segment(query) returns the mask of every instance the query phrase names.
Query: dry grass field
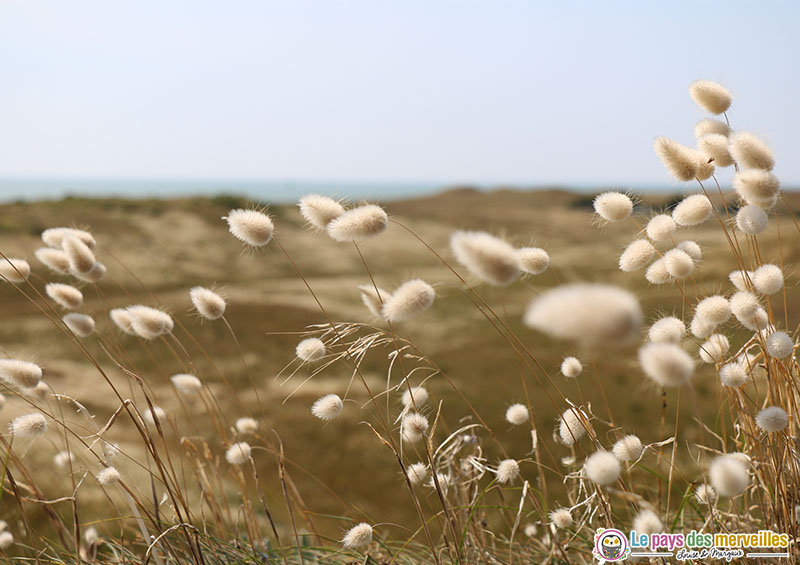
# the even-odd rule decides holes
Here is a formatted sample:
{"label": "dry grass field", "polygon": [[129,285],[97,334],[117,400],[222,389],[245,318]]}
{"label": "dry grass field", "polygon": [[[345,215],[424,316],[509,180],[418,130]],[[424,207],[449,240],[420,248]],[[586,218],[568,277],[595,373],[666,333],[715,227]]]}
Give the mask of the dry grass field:
{"label": "dry grass field", "polygon": [[[229,235],[222,217],[233,208],[269,205],[228,197],[170,200],[68,199],[0,205],[0,249],[6,256],[28,258],[33,270],[30,281],[42,294],[45,283],[68,278],[52,274],[33,258],[44,228],[73,225],[90,230],[97,240],[97,255],[109,272],[99,285],[84,285],[85,311],[97,320],[97,334],[81,343],[127,398],[143,403],[142,393],[116,363],[137,374],[165,412],[164,441],[194,507],[199,508],[200,487],[192,465],[193,453],[205,445],[213,458],[224,459],[225,448],[214,428],[249,415],[260,421],[260,435],[280,438],[285,450],[286,468],[304,503],[305,516],[296,516],[299,528],[336,541],[354,520],[381,524],[390,537],[408,538],[419,519],[400,480],[394,457],[366,424],[372,421],[368,398],[347,363],[337,362],[311,379],[313,367],[291,365],[302,331],[328,320],[275,242],[258,251],[247,251]],[[510,427],[504,416],[508,405],[526,400],[522,382],[526,384],[539,434],[539,454],[549,491],[546,505],[568,504],[559,487],[563,461],[572,451],[551,438],[559,412],[547,398],[555,392],[526,371],[508,343],[474,305],[458,281],[423,244],[399,224],[407,226],[454,266],[448,238],[455,229],[477,229],[500,235],[515,246],[536,244],[550,253],[551,269],[501,290],[483,285],[456,267],[523,341],[569,400],[592,407],[601,441],[612,443],[618,426],[651,444],[673,435],[676,395],[665,395],[667,430],[661,429],[661,391],[642,376],[635,349],[595,352],[555,341],[522,325],[521,316],[530,300],[556,284],[580,281],[606,282],[636,291],[648,323],[666,313],[686,313],[694,302],[681,300],[681,285],[650,286],[641,274],[624,274],[616,267],[619,254],[651,214],[673,205],[680,194],[645,195],[632,221],[599,226],[593,219],[590,195],[557,190],[535,191],[456,189],[429,197],[383,203],[393,221],[383,236],[359,245],[377,285],[390,290],[409,278],[422,278],[436,287],[437,301],[427,314],[397,325],[396,331],[431,359],[457,385],[458,393],[438,374],[425,384],[431,394],[431,421],[440,402],[443,414],[436,433],[441,436],[476,419],[463,397],[476,406],[485,423],[517,460],[532,456],[530,429]],[[90,435],[110,419],[120,404],[89,358],[36,305],[49,308],[40,296],[24,299],[13,286],[0,283],[0,356],[32,360],[44,367],[44,379],[56,393],[74,398],[92,414],[95,428],[63,402],[41,401]],[[276,227],[275,238],[284,246],[332,319],[386,327],[363,306],[357,286],[371,283],[357,250],[308,228],[295,205],[268,206]],[[682,392],[678,441],[682,449],[708,439],[698,421],[715,430],[726,425],[719,407],[718,375],[706,365]],[[725,237],[714,217],[701,226],[680,231],[681,239],[695,239],[704,250],[701,267],[690,283],[696,296],[720,292],[732,267]],[[150,343],[121,333],[108,317],[110,309],[138,303],[165,308],[176,320],[175,334],[186,351],[165,340]],[[143,447],[128,417],[117,417],[103,437],[121,448],[116,464],[142,498],[169,506],[143,466]],[[71,495],[74,483],[50,462],[63,447],[63,433],[53,428],[23,455],[48,500]],[[788,209],[797,209],[800,199],[788,192],[769,231],[759,239],[764,262],[796,264],[800,258],[799,231]],[[116,538],[120,532],[119,514],[127,515],[122,499],[87,484],[79,493],[80,522]],[[197,285],[218,289],[228,300],[227,317],[238,338],[261,401],[260,407],[235,343],[224,325],[201,320],[190,306],[189,289]],[[260,482],[281,535],[291,536],[277,458],[265,452],[256,458]],[[217,423],[208,418],[200,402],[180,400],[168,377],[181,372],[197,374],[212,390],[224,419]],[[367,353],[361,370],[373,391],[385,390],[388,347]],[[332,391],[346,398],[343,416],[327,424],[309,416],[312,402]],[[796,272],[786,276],[786,297],[774,297],[772,306],[792,320],[800,319]],[[29,411],[31,401],[8,394],[0,416],[2,428],[16,416]],[[569,353],[581,357],[587,368],[579,378],[567,380],[557,372],[562,358]],[[7,490],[0,517],[18,525],[21,512]],[[27,503],[37,531],[56,536],[46,516]],[[641,463],[653,477],[666,474],[668,465],[652,456]],[[509,530],[515,516],[508,511],[492,514],[498,530]],[[690,483],[699,470],[681,448],[682,470]],[[236,503],[235,476],[223,466],[220,478]],[[436,511],[436,492],[429,488],[421,498],[424,508]],[[400,407],[399,392],[381,398],[396,415]],[[495,462],[502,454],[488,441],[483,455]],[[523,473],[536,476],[534,464],[522,462]],[[672,510],[687,486],[676,485]],[[78,467],[96,471],[97,463],[86,459]],[[522,523],[540,519],[526,508]],[[724,218],[725,210],[717,196],[715,206]],[[68,510],[69,500],[53,507]]]}

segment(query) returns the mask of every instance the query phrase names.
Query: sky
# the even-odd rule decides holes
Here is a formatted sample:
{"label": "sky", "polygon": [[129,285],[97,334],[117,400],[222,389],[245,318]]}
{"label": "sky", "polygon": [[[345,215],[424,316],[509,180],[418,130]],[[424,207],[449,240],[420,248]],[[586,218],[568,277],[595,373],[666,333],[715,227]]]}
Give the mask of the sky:
{"label": "sky", "polygon": [[800,109],[800,77],[798,71],[800,3],[769,1],[643,1],[547,2],[498,0],[284,0],[192,1],[168,0],[62,1],[0,0],[0,178],[35,178],[410,182],[451,184],[590,185],[648,186],[673,184],[652,151],[653,138],[662,134],[693,145],[693,125],[706,114],[687,96],[690,81],[707,77],[730,88],[735,99],[729,113],[733,128],[756,132],[772,145],[778,162],[775,171],[785,185],[800,185]]}

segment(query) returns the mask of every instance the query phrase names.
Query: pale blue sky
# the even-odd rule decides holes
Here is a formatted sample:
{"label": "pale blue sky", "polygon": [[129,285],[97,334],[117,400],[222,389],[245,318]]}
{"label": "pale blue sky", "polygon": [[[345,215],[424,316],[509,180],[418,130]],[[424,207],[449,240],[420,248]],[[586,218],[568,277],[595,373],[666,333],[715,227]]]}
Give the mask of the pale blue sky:
{"label": "pale blue sky", "polygon": [[655,135],[666,135],[693,144],[692,126],[704,116],[687,95],[687,86],[694,78],[709,78],[724,83],[735,94],[730,116],[734,126],[761,134],[773,145],[778,161],[776,172],[786,184],[800,184],[800,81],[797,58],[800,51],[800,8],[797,2],[751,1],[520,2],[499,0],[307,1],[0,0],[0,177],[144,178],[357,181],[610,184],[626,186],[672,184],[650,148]]}

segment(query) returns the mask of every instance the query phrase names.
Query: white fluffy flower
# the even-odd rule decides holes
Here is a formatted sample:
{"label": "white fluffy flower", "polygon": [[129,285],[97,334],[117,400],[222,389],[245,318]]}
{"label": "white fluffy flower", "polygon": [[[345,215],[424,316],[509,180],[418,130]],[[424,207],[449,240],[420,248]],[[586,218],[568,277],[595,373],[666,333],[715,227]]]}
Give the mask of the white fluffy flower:
{"label": "white fluffy flower", "polygon": [[675,222],[671,216],[665,214],[661,214],[653,217],[648,223],[646,227],[647,236],[652,240],[656,242],[661,242],[667,240],[673,236],[677,227]]}
{"label": "white fluffy flower", "polygon": [[505,459],[498,464],[496,475],[498,482],[502,484],[508,484],[514,481],[519,475],[520,471],[518,461],[511,459]]}
{"label": "white fluffy flower", "polygon": [[611,346],[627,344],[638,337],[643,317],[639,303],[636,297],[628,291],[614,286],[578,283],[560,286],[545,292],[531,302],[526,311],[523,321],[527,326],[538,330],[554,338],[573,340],[588,346]]}
{"label": "white fluffy flower", "polygon": [[779,266],[771,264],[766,264],[757,268],[753,273],[751,279],[755,288],[760,294],[771,295],[776,293],[782,289],[784,284],[783,274]]}
{"label": "white fluffy flower", "polygon": [[342,543],[345,549],[363,549],[369,546],[373,538],[373,527],[366,523],[359,523],[348,531],[343,538]]}
{"label": "white fluffy flower", "polygon": [[549,266],[550,262],[550,258],[547,252],[541,248],[531,247],[524,247],[516,250],[517,256],[519,263],[519,270],[530,275],[538,275],[545,271]]}
{"label": "white fluffy flower", "polygon": [[656,251],[654,247],[650,241],[646,239],[637,239],[629,244],[620,256],[619,261],[619,268],[624,272],[632,272],[644,268],[652,259]]}
{"label": "white fluffy flower", "polygon": [[656,513],[649,509],[643,509],[634,517],[633,524],[633,529],[640,534],[642,533],[650,535],[662,532],[664,528],[661,520]]}
{"label": "white fluffy flower", "polygon": [[594,199],[593,204],[595,212],[603,219],[609,222],[614,222],[623,220],[630,216],[633,210],[633,200],[627,195],[622,193],[610,191],[600,194]]}
{"label": "white fluffy flower", "polygon": [[612,450],[613,453],[616,458],[621,461],[635,461],[642,455],[644,448],[640,439],[635,435],[627,435],[615,443]]}
{"label": "white fluffy flower", "polygon": [[563,412],[561,416],[558,420],[558,432],[560,441],[567,446],[571,446],[586,434],[586,430],[582,418],[585,419],[585,414],[581,411],[579,417],[578,409],[570,408]]}
{"label": "white fluffy flower", "polygon": [[566,508],[558,508],[550,513],[549,516],[551,522],[556,528],[561,529],[566,528],[572,525],[573,521],[572,515],[570,510]]}
{"label": "white fluffy flower", "polygon": [[428,420],[423,414],[417,413],[411,413],[404,416],[401,422],[401,436],[404,442],[413,443],[419,441],[427,431],[429,426]]}
{"label": "white fluffy flower", "polygon": [[426,404],[429,398],[428,390],[421,386],[416,386],[404,391],[401,398],[402,404],[406,407],[415,406],[420,407]]}
{"label": "white fluffy flower", "polygon": [[712,205],[708,197],[703,194],[695,194],[687,197],[678,204],[674,209],[672,213],[672,217],[676,224],[683,226],[694,226],[704,222],[712,215]]}
{"label": "white fluffy flower", "polygon": [[312,406],[311,412],[316,417],[322,420],[327,421],[333,420],[341,414],[343,407],[343,403],[340,397],[335,394],[328,394],[318,399]]}
{"label": "white fluffy flower", "polygon": [[644,345],[639,351],[639,362],[645,374],[657,384],[664,387],[675,387],[680,386],[689,381],[695,372],[695,363],[686,352],[674,343],[664,342],[656,342]]}
{"label": "white fluffy flower", "polygon": [[621,471],[621,466],[619,460],[611,453],[602,450],[594,453],[588,457],[585,463],[585,469],[587,477],[595,483],[602,486],[611,484],[619,478]]}
{"label": "white fluffy flower", "polygon": [[246,442],[238,442],[230,446],[226,452],[226,460],[232,465],[241,465],[247,462],[251,457],[251,446]]}
{"label": "white fluffy flower", "polygon": [[739,495],[746,489],[749,482],[748,467],[746,463],[739,457],[735,454],[726,454],[717,457],[712,462],[709,468],[709,475],[711,484],[717,493],[722,496],[733,497]]}
{"label": "white fluffy flower", "polygon": [[417,485],[421,484],[426,480],[427,476],[427,466],[420,462],[408,466],[406,470],[407,475],[409,482],[413,485]]}
{"label": "white fluffy flower", "polygon": [[296,348],[296,354],[299,359],[306,362],[312,362],[320,360],[325,355],[326,351],[325,345],[320,339],[311,337],[303,340],[299,342]]}
{"label": "white fluffy flower", "polygon": [[668,316],[660,319],[652,324],[648,332],[648,339],[652,342],[661,342],[678,343],[683,339],[686,334],[686,328],[683,321],[673,316]]}
{"label": "white fluffy flower", "polygon": [[560,368],[560,370],[563,375],[568,378],[574,378],[581,374],[583,367],[582,363],[575,357],[567,357],[563,359]]}
{"label": "white fluffy flower", "polygon": [[767,351],[772,358],[783,359],[789,356],[793,353],[794,344],[792,338],[784,332],[774,332],[767,337],[766,342]]}
{"label": "white fluffy flower", "polygon": [[510,244],[499,238],[484,232],[462,231],[457,231],[452,234],[450,241],[451,249],[457,260],[468,270],[483,281],[496,286],[507,286],[519,278],[520,268],[517,251]]}
{"label": "white fluffy flower", "polygon": [[526,406],[522,404],[514,404],[508,408],[505,416],[507,421],[513,425],[521,425],[529,421],[529,412]]}
{"label": "white fluffy flower", "polygon": [[730,349],[730,345],[728,340],[723,334],[714,334],[708,338],[708,340],[701,345],[699,349],[699,355],[702,361],[709,364],[721,362]]}
{"label": "white fluffy flower", "polygon": [[747,373],[744,366],[740,363],[735,362],[731,363],[727,363],[721,367],[719,373],[722,384],[729,387],[738,387],[744,384],[747,380]]}
{"label": "white fluffy flower", "polygon": [[748,204],[739,209],[736,216],[736,224],[739,230],[748,235],[757,235],[765,231],[768,225],[768,217],[765,211],[756,206]]}
{"label": "white fluffy flower", "polygon": [[785,429],[788,425],[788,416],[785,410],[776,406],[771,406],[760,411],[755,418],[756,425],[763,430],[769,433],[773,433]]}

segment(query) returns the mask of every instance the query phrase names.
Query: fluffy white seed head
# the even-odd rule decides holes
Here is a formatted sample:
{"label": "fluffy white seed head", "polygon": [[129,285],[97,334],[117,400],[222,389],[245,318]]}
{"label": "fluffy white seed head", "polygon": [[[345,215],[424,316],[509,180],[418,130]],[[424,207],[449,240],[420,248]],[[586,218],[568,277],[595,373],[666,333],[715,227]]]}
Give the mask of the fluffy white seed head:
{"label": "fluffy white seed head", "polygon": [[708,197],[703,194],[695,194],[687,197],[678,204],[673,210],[672,217],[676,224],[683,226],[693,226],[698,225],[706,221],[712,215],[712,205]]}
{"label": "fluffy white seed head", "polygon": [[47,428],[47,422],[45,416],[40,413],[31,413],[19,416],[10,423],[9,428],[12,435],[21,438],[34,438],[43,434]]}
{"label": "fluffy white seed head", "polygon": [[654,247],[650,241],[646,239],[637,239],[630,243],[623,252],[619,259],[619,268],[624,272],[632,272],[644,268],[652,259],[656,251]]}
{"label": "fluffy white seed head", "polygon": [[742,461],[742,459],[733,454],[726,454],[717,457],[713,460],[709,468],[709,477],[712,486],[719,495],[729,497],[733,497],[739,495],[746,489],[749,482],[748,469],[748,465]]}
{"label": "fluffy white seed head", "polygon": [[644,345],[639,351],[638,357],[641,366],[646,375],[657,384],[664,387],[675,387],[680,386],[689,381],[695,372],[695,364],[691,357],[682,349],[673,343],[657,342]]}
{"label": "fluffy white seed head", "polygon": [[619,461],[611,452],[601,450],[594,453],[587,458],[584,467],[587,477],[596,484],[603,486],[614,483],[619,478],[621,471],[621,466]]}
{"label": "fluffy white seed head", "polygon": [[654,148],[656,153],[669,173],[679,181],[689,181],[695,179],[698,174],[699,162],[697,154],[694,150],[665,137],[658,137],[654,143]]}
{"label": "fluffy white seed head", "polygon": [[65,236],[62,241],[62,248],[66,255],[69,262],[70,269],[78,273],[89,273],[95,265],[97,261],[91,249],[81,240],[73,236]]}
{"label": "fluffy white seed head", "polygon": [[664,531],[664,527],[662,522],[658,515],[653,511],[649,509],[643,509],[634,517],[633,524],[633,529],[638,533],[642,533],[650,535],[660,533]]}
{"label": "fluffy white seed head", "polygon": [[255,419],[248,417],[243,417],[238,419],[235,423],[235,428],[239,434],[253,434],[257,432],[258,428],[258,423]]}
{"label": "fluffy white seed head", "polygon": [[266,214],[256,210],[234,209],[229,212],[223,219],[227,221],[230,233],[235,237],[246,244],[255,247],[260,247],[268,244],[272,238],[274,231],[274,225],[272,219]]}
{"label": "fluffy white seed head", "polygon": [[713,162],[709,162],[708,157],[706,157],[704,153],[698,150],[692,149],[692,151],[698,163],[697,175],[697,179],[702,181],[711,177],[714,173],[715,167]]}
{"label": "fluffy white seed head", "polygon": [[716,503],[718,496],[715,489],[710,485],[704,483],[698,486],[695,490],[695,497],[697,501],[703,504],[712,505]]}
{"label": "fluffy white seed head", "polygon": [[343,547],[346,549],[363,549],[369,546],[373,538],[373,527],[366,523],[360,523],[348,530],[342,540]]}
{"label": "fluffy white seed head", "polygon": [[404,416],[401,422],[401,434],[403,441],[410,443],[418,441],[422,438],[427,431],[429,426],[428,420],[423,414],[417,413],[409,413]]}
{"label": "fluffy white seed head", "polygon": [[734,271],[729,274],[729,280],[737,289],[741,291],[745,291],[749,289],[751,282],[753,278],[754,272],[750,271]]}
{"label": "fluffy white seed head", "polygon": [[698,148],[705,158],[713,160],[713,164],[718,167],[726,167],[733,164],[733,159],[729,150],[729,141],[726,135],[712,133],[704,136],[698,139]]}
{"label": "fluffy white seed head", "polygon": [[4,258],[0,257],[0,280],[6,280],[7,282],[19,284],[20,283],[24,283],[30,275],[31,270],[28,262],[22,259],[16,258]]}
{"label": "fluffy white seed head", "polygon": [[88,527],[84,534],[84,539],[87,545],[92,546],[96,544],[99,539],[99,535],[95,527]]}
{"label": "fluffy white seed head", "polygon": [[85,273],[81,273],[70,269],[69,274],[84,282],[91,283],[96,283],[103,279],[107,271],[107,270],[104,264],[98,261],[92,268],[92,269]]}
{"label": "fluffy white seed head", "polygon": [[414,407],[412,406],[420,407],[426,404],[429,398],[429,394],[425,388],[421,386],[414,387],[411,387],[411,390],[407,389],[403,392],[401,400],[403,405],[406,407]]}
{"label": "fluffy white seed head", "polygon": [[372,284],[358,286],[363,303],[374,316],[381,317],[383,316],[382,312],[384,303],[388,302],[392,294],[379,287],[376,287]]}
{"label": "fluffy white seed head", "polygon": [[54,456],[53,462],[55,466],[61,469],[67,468],[74,460],[74,456],[70,452],[65,450],[66,451],[61,451]]}
{"label": "fluffy white seed head", "polygon": [[35,364],[30,362],[14,359],[0,359],[0,378],[12,383],[21,388],[32,388],[38,385],[42,377],[42,368]]}
{"label": "fluffy white seed head", "polygon": [[528,326],[555,338],[572,340],[588,346],[611,346],[627,344],[638,337],[643,319],[641,308],[635,295],[619,287],[597,284],[578,283],[560,286],[545,292],[531,302],[522,321]]}
{"label": "fluffy white seed head", "polygon": [[164,409],[159,406],[153,406],[152,409],[148,408],[144,413],[144,418],[150,423],[155,425],[157,420],[161,423],[166,417],[166,413]]}
{"label": "fluffy white seed head", "polygon": [[678,280],[686,277],[694,271],[694,262],[689,254],[679,248],[674,248],[665,253],[663,257],[664,265],[671,278]]}
{"label": "fluffy white seed head", "polygon": [[593,202],[595,212],[604,220],[610,222],[614,222],[623,220],[630,216],[633,210],[634,205],[632,200],[628,195],[618,192],[611,191],[600,194],[596,197]]}
{"label": "fluffy white seed head", "polygon": [[719,373],[722,384],[729,387],[738,387],[746,383],[747,379],[747,373],[743,365],[734,361],[733,363],[727,363],[721,367]]}
{"label": "fluffy white seed head", "polygon": [[524,247],[516,250],[520,270],[525,273],[531,275],[537,275],[542,273],[550,266],[550,258],[547,252],[541,248],[533,247]]}
{"label": "fluffy white seed head", "polygon": [[663,256],[655,261],[650,265],[645,273],[646,280],[652,284],[659,285],[665,284],[671,282],[673,279],[666,266]]}
{"label": "fluffy white seed head", "polygon": [[756,425],[761,429],[769,433],[774,433],[785,429],[788,425],[788,416],[785,410],[776,406],[771,406],[760,411],[755,418]]}
{"label": "fluffy white seed head", "polygon": [[9,548],[13,545],[14,541],[14,537],[12,533],[8,531],[0,532],[0,549],[4,550]]}
{"label": "fluffy white seed head", "polygon": [[95,249],[96,241],[90,232],[74,228],[61,227],[50,228],[42,232],[41,237],[43,242],[48,246],[54,248],[61,248],[65,237],[74,237],[78,239],[91,249]]}
{"label": "fluffy white seed head", "polygon": [[527,523],[529,524],[526,524],[523,530],[525,536],[529,538],[533,538],[538,533],[538,529],[536,525],[532,523]]}
{"label": "fluffy white seed head", "polygon": [[209,320],[216,320],[220,318],[224,315],[226,308],[226,303],[222,296],[215,292],[205,287],[197,286],[190,290],[190,298],[197,312],[205,318]]}
{"label": "fluffy white seed head", "polygon": [[121,478],[119,471],[113,467],[107,467],[100,471],[97,475],[97,480],[100,485],[106,486],[118,483]]}
{"label": "fluffy white seed head", "polygon": [[550,513],[549,516],[550,522],[558,529],[562,529],[567,528],[573,524],[573,520],[571,512],[568,508],[558,508]]}
{"label": "fluffy white seed head", "polygon": [[567,446],[571,446],[582,438],[587,433],[582,418],[578,413],[577,409],[569,408],[563,412],[561,416],[558,420],[558,432],[560,441]]}
{"label": "fluffy white seed head", "polygon": [[52,391],[49,385],[43,381],[41,381],[34,387],[23,391],[24,394],[29,397],[40,401],[45,400],[49,396]]}
{"label": "fluffy white seed head", "polygon": [[685,240],[680,242],[676,245],[676,248],[682,250],[690,256],[694,263],[696,263],[702,259],[702,251],[699,245],[695,241],[689,240]]}
{"label": "fluffy white seed head", "polygon": [[125,333],[129,335],[137,335],[132,326],[132,318],[127,309],[121,308],[113,309],[109,312],[109,316],[117,327]]}
{"label": "fluffy white seed head", "polygon": [[312,406],[311,412],[316,417],[324,421],[329,421],[338,417],[341,413],[343,409],[343,403],[340,397],[335,394],[328,394],[318,399]]}
{"label": "fluffy white seed head", "polygon": [[62,319],[66,326],[75,334],[80,337],[88,337],[94,332],[95,326],[94,319],[90,316],[78,313],[67,313]]}
{"label": "fluffy white seed head", "polygon": [[699,140],[709,135],[720,135],[726,137],[730,134],[730,128],[725,122],[711,118],[700,120],[696,125],[694,131],[695,137]]}
{"label": "fluffy white seed head", "polygon": [[83,303],[83,295],[81,291],[74,287],[66,284],[54,283],[50,283],[45,286],[45,291],[48,296],[62,307],[66,309],[76,309],[81,307]]}
{"label": "fluffy white seed head", "polygon": [[752,293],[744,291],[739,291],[732,296],[729,303],[731,311],[736,318],[741,322],[748,322],[754,317],[760,308],[758,300]]}
{"label": "fluffy white seed head", "polygon": [[241,465],[247,462],[251,457],[251,446],[246,442],[238,442],[230,446],[226,452],[226,460],[232,465]]}
{"label": "fluffy white seed head", "polygon": [[52,271],[58,274],[67,274],[69,271],[69,261],[66,254],[61,249],[45,248],[36,249],[35,256],[39,261]]}
{"label": "fluffy white seed head", "polygon": [[755,288],[760,294],[769,295],[775,294],[783,288],[784,282],[783,274],[779,266],[771,264],[767,264],[759,267],[754,271],[751,279]]}
{"label": "fluffy white seed head", "polygon": [[306,362],[314,362],[323,358],[326,352],[326,348],[324,342],[318,338],[311,337],[300,341],[296,347],[296,354],[299,359]]}
{"label": "fluffy white seed head", "polygon": [[356,242],[370,239],[376,237],[385,231],[388,225],[388,216],[382,208],[376,205],[364,205],[345,212],[327,224],[327,232],[332,239],[339,242]]}
{"label": "fluffy white seed head", "polygon": [[771,209],[777,201],[777,196],[780,190],[780,183],[777,177],[768,171],[757,169],[744,169],[735,174],[732,184],[737,193],[749,204],[765,209]]}
{"label": "fluffy white seed head", "polygon": [[698,303],[695,309],[695,315],[703,319],[707,323],[717,326],[727,321],[731,315],[731,309],[730,302],[725,297],[718,295],[713,295],[705,298]]}
{"label": "fluffy white seed head", "polygon": [[732,100],[730,92],[720,84],[709,80],[698,80],[691,83],[689,87],[689,93],[692,98],[700,107],[713,114],[721,114],[728,110]]}
{"label": "fluffy white seed head", "polygon": [[127,308],[127,312],[130,317],[130,325],[135,334],[147,340],[151,340],[169,333],[173,330],[174,323],[170,315],[160,310],[142,305],[135,305]]}
{"label": "fluffy white seed head", "polygon": [[754,135],[747,132],[740,131],[731,136],[730,145],[730,153],[737,163],[742,169],[760,169],[769,171],[773,169],[775,162],[773,154],[768,145]]}
{"label": "fluffy white seed head", "polygon": [[709,364],[722,362],[730,348],[728,338],[721,334],[714,334],[709,337],[708,340],[701,345],[698,352],[701,360],[704,362]]}
{"label": "fluffy white seed head", "polygon": [[621,461],[634,461],[639,459],[644,450],[641,440],[635,435],[627,435],[615,443],[612,450],[613,453],[616,458]]}
{"label": "fluffy white seed head", "polygon": [[502,484],[510,484],[519,476],[520,470],[518,462],[512,459],[504,459],[498,465],[496,475],[498,482]]}
{"label": "fluffy white seed head", "polygon": [[408,466],[406,470],[407,476],[410,483],[415,486],[424,483],[427,477],[427,466],[420,462]]}
{"label": "fluffy white seed head", "polygon": [[432,306],[435,299],[435,290],[431,285],[420,279],[414,279],[404,283],[393,292],[383,306],[382,313],[384,318],[392,322],[403,321],[415,317]]}
{"label": "fluffy white seed head", "polygon": [[661,342],[678,343],[683,339],[686,334],[686,328],[683,321],[673,316],[668,316],[660,319],[652,324],[648,332],[648,340],[652,342]]}
{"label": "fluffy white seed head", "polygon": [[176,374],[171,377],[172,384],[178,392],[185,395],[194,395],[199,393],[202,388],[202,384],[199,378],[190,374]]}
{"label": "fluffy white seed head", "polygon": [[462,231],[457,231],[452,234],[450,241],[451,250],[458,261],[474,275],[483,281],[496,286],[506,286],[514,282],[520,275],[519,263],[516,251],[511,245],[499,238],[484,232]]}
{"label": "fluffy white seed head", "polygon": [[329,223],[343,214],[345,210],[341,203],[331,198],[316,194],[311,194],[302,197],[298,204],[302,217],[314,227],[321,230],[325,230]]}
{"label": "fluffy white seed head", "polygon": [[765,231],[768,226],[768,217],[765,211],[756,206],[748,204],[739,209],[736,215],[736,224],[739,230],[748,235],[757,235]]}
{"label": "fluffy white seed head", "polygon": [[510,406],[507,408],[505,417],[507,421],[513,425],[522,425],[529,421],[529,411],[525,405],[517,403]]}
{"label": "fluffy white seed head", "polygon": [[785,333],[776,331],[769,335],[766,340],[766,345],[767,351],[772,358],[783,359],[790,356],[793,352],[794,344],[791,337]]}
{"label": "fluffy white seed head", "polygon": [[660,242],[669,240],[674,234],[677,228],[675,222],[671,216],[664,214],[659,214],[650,219],[646,227],[646,232],[648,237],[655,242]]}
{"label": "fluffy white seed head", "polygon": [[570,356],[563,359],[560,368],[561,374],[568,378],[574,378],[581,374],[583,366],[580,360],[575,357]]}
{"label": "fluffy white seed head", "polygon": [[453,478],[450,474],[446,473],[435,473],[435,480],[433,474],[428,482],[428,486],[432,488],[436,488],[436,483],[438,480],[439,487],[444,495],[446,496],[450,488],[454,482]]}

